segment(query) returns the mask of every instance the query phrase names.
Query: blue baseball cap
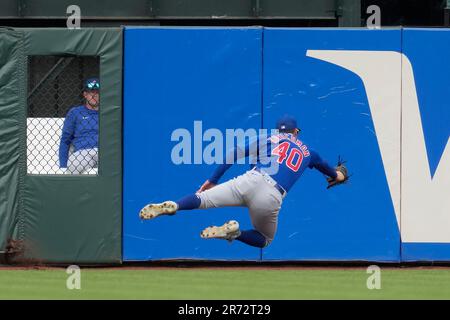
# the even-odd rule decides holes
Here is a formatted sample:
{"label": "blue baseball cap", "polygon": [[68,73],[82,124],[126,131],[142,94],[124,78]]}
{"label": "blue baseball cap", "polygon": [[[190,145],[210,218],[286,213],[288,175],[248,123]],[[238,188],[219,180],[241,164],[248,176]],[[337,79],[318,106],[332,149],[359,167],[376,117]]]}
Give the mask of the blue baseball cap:
{"label": "blue baseball cap", "polygon": [[93,78],[89,78],[85,80],[84,86],[84,90],[87,91],[96,90],[100,90],[100,82],[98,78],[94,77]]}
{"label": "blue baseball cap", "polygon": [[276,125],[276,129],[281,130],[289,130],[298,129],[300,132],[300,130],[297,125],[297,121],[296,121],[295,117],[285,114],[287,115],[284,115],[278,119]]}

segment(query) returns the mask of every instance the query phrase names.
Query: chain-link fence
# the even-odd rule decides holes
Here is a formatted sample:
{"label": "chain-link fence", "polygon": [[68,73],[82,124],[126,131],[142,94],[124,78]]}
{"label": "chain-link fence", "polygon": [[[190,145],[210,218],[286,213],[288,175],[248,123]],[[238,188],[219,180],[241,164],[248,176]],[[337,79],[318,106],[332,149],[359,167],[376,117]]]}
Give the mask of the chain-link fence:
{"label": "chain-link fence", "polygon": [[28,103],[27,126],[27,174],[97,174],[98,166],[98,109],[100,105],[99,90],[99,57],[93,56],[28,56]]}

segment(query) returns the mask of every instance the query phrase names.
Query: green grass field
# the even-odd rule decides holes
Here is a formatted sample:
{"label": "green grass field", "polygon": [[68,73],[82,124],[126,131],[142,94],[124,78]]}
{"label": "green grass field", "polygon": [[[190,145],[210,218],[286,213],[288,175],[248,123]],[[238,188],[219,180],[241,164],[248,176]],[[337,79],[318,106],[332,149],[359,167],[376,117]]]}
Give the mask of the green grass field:
{"label": "green grass field", "polygon": [[81,269],[81,290],[67,290],[66,285],[67,274],[64,269],[36,270],[0,270],[0,299],[206,299],[450,299],[450,269],[386,269],[381,271],[381,290],[368,290],[366,286],[368,275],[365,268],[347,269],[270,269],[266,270],[256,269],[180,269],[147,269],[131,270],[119,269]]}

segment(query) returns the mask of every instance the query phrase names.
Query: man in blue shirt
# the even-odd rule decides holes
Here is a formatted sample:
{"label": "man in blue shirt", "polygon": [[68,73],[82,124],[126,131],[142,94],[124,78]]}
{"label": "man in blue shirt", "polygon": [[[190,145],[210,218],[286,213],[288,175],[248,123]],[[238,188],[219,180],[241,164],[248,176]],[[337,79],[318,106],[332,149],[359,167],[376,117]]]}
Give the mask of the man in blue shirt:
{"label": "man in blue shirt", "polygon": [[[157,204],[149,204],[140,210],[140,219],[152,219],[162,215],[172,215],[181,210],[201,209],[230,206],[247,206],[254,229],[248,230],[240,230],[238,221],[232,220],[221,226],[214,226],[204,229],[201,234],[201,238],[214,238],[240,241],[251,246],[262,248],[270,244],[274,237],[277,229],[278,215],[283,200],[291,188],[307,168],[315,168],[335,181],[344,181],[345,177],[341,172],[331,167],[312,149],[298,138],[299,131],[296,120],[292,116],[286,115],[279,119],[276,126],[278,133],[270,136],[262,136],[241,148],[237,147],[230,153],[232,160],[218,166],[211,177],[200,188],[196,194],[191,194],[177,201],[167,201]],[[228,168],[239,158],[254,156],[257,161],[253,169],[242,175],[218,185],[220,179]]]}
{"label": "man in blue shirt", "polygon": [[[85,104],[71,108],[67,114],[63,126],[59,150],[59,162],[61,168],[67,168],[66,173],[73,174],[82,174],[87,173],[92,169],[98,167],[98,116],[100,83],[98,78],[90,78],[85,81],[84,85],[83,96],[85,100]],[[69,150],[73,145],[73,151],[69,156]]]}

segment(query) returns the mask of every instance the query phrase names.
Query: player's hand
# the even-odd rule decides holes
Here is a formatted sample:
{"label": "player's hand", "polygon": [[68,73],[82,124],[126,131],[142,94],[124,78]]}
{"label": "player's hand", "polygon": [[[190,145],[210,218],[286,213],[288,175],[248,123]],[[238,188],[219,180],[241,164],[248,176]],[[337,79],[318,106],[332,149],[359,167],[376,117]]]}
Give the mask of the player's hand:
{"label": "player's hand", "polygon": [[334,178],[328,177],[327,180],[328,184],[327,189],[345,183],[349,180],[349,177],[348,170],[344,164],[345,162],[339,156],[337,166],[335,167],[336,171],[336,178],[332,179]]}
{"label": "player's hand", "polygon": [[336,171],[337,177],[336,176],[336,181],[341,182],[345,180],[345,178],[344,174],[340,171]]}
{"label": "player's hand", "polygon": [[210,189],[217,185],[216,184],[211,182],[208,180],[206,180],[204,184],[198,189],[200,190],[197,190],[197,193],[200,193],[209,189]]}

